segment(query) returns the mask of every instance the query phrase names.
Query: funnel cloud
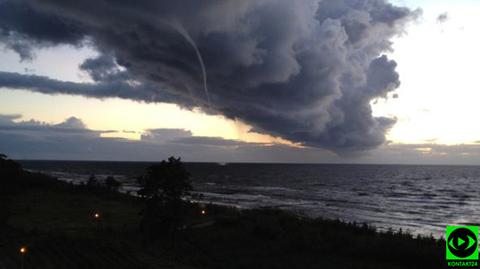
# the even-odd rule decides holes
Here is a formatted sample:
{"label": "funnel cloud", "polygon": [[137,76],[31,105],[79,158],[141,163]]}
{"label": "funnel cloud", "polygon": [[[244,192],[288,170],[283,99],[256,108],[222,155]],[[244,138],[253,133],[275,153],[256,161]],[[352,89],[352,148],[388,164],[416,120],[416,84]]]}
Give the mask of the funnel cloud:
{"label": "funnel cloud", "polygon": [[[89,59],[80,67],[92,77],[92,83],[75,83],[37,76],[5,72],[0,72],[0,87],[12,89],[25,89],[50,94],[69,94],[100,98],[117,97],[146,102],[163,102],[174,103],[189,109],[200,107],[206,112],[244,121],[253,127],[253,131],[280,137],[311,147],[327,149],[340,154],[348,154],[376,148],[385,142],[385,132],[395,123],[395,119],[372,116],[371,101],[378,98],[384,98],[401,84],[395,62],[384,54],[392,49],[391,38],[403,32],[405,24],[417,16],[417,12],[393,5],[384,0],[308,0],[302,1],[280,0],[223,0],[184,0],[174,1],[160,0],[122,1],[24,0],[0,0],[0,42],[7,48],[16,51],[23,60],[33,60],[35,48],[61,45],[92,46],[101,53],[97,59]],[[186,36],[170,25],[176,23],[181,26]],[[205,82],[208,74],[208,90]]]}

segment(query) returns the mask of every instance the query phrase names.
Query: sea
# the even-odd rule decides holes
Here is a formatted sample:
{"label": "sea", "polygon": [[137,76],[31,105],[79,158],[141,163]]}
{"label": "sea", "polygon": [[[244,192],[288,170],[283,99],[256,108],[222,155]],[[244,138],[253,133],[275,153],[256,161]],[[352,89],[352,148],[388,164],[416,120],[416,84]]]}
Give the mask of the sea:
{"label": "sea", "polygon": [[[361,165],[339,164],[278,164],[216,163],[184,163],[190,173],[195,192],[202,194],[202,202],[226,205],[242,208],[277,208],[291,211],[304,216],[317,217],[369,224],[380,230],[408,231],[414,235],[420,234],[437,238],[444,237],[446,225],[480,225],[480,166],[434,166],[412,165]],[[134,195],[138,189],[136,179],[144,173],[146,168],[153,163],[139,162],[52,161],[20,161],[25,169],[46,173],[61,180],[78,184],[86,182],[91,175],[95,175],[101,181],[110,175],[123,183],[122,191]]]}

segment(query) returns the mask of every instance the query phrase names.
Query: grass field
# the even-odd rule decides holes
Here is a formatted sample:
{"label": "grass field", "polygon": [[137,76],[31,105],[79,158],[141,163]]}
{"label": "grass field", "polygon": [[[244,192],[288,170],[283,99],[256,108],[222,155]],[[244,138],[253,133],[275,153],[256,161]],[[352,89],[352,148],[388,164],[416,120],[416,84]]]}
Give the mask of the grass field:
{"label": "grass field", "polygon": [[[0,243],[0,268],[19,268],[21,261],[19,251],[20,246],[28,246],[28,252],[25,256],[25,268],[169,268],[174,265],[178,268],[191,268],[174,261],[167,252],[145,247],[138,233],[138,225],[143,204],[140,200],[117,194],[102,194],[71,190],[67,188],[37,188],[18,193],[9,197],[6,201],[8,216],[2,225],[3,231]],[[100,214],[99,222],[92,216],[96,213]]]}
{"label": "grass field", "polygon": [[9,225],[27,231],[37,230],[40,232],[72,232],[89,230],[98,226],[94,216],[95,213],[101,213],[101,221],[98,222],[105,228],[117,230],[130,230],[138,228],[138,217],[143,205],[140,201],[118,196],[102,197],[93,193],[51,190],[45,189],[27,190],[15,196],[11,197]]}

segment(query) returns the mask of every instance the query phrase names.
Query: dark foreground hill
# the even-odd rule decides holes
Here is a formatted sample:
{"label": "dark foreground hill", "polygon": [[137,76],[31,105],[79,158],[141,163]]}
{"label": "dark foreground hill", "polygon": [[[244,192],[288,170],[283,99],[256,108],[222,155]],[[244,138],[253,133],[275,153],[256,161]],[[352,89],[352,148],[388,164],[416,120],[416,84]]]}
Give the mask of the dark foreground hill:
{"label": "dark foreground hill", "polygon": [[[11,173],[6,169],[17,169],[9,165],[1,165],[0,176],[0,268],[20,268],[22,260],[19,247],[27,246],[27,254],[23,256],[25,268],[233,268],[303,268],[444,268],[444,241],[431,238],[415,237],[405,233],[380,233],[367,226],[328,220],[303,218],[287,212],[272,209],[242,210],[210,205],[203,207],[192,203],[185,223],[177,233],[174,240],[168,239],[151,242],[140,233],[139,225],[144,203],[141,199],[102,189],[92,189],[72,186],[38,174],[27,173],[23,170]],[[95,212],[99,214],[98,220],[94,216]]]}

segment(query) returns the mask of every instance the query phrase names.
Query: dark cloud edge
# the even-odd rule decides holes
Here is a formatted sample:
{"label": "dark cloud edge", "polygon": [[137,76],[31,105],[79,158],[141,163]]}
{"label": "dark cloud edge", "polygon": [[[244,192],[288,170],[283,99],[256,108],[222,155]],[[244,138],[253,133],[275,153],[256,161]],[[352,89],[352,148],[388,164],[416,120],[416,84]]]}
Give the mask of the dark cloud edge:
{"label": "dark cloud edge", "polygon": [[[394,123],[392,119],[372,117],[370,99],[384,96],[400,85],[395,62],[380,54],[391,49],[390,38],[402,32],[403,25],[416,15],[406,8],[397,7],[383,0],[331,0],[298,2],[286,1],[255,1],[205,2],[199,5],[197,1],[140,1],[135,4],[105,1],[92,7],[91,2],[39,0],[5,0],[0,3],[0,22],[1,38],[8,47],[28,58],[30,48],[60,44],[82,44],[87,36],[103,54],[100,58],[87,61],[82,67],[95,80],[96,84],[74,84],[36,76],[19,77],[11,73],[1,73],[3,85],[12,88],[24,88],[45,93],[79,94],[99,98],[116,97],[149,102],[166,102],[175,103],[187,108],[198,106],[205,108],[205,96],[194,89],[202,89],[197,60],[191,48],[192,42],[198,55],[199,49],[208,62],[213,107],[212,111],[250,124],[258,131],[314,147],[325,148],[340,154],[346,154],[374,149],[385,142],[385,134]],[[111,72],[114,63],[107,56],[113,53],[118,64],[127,68],[129,72]],[[131,79],[144,83],[132,90]],[[326,70],[316,74],[315,70]]]}

